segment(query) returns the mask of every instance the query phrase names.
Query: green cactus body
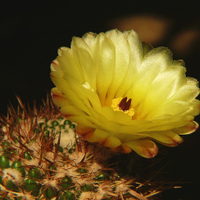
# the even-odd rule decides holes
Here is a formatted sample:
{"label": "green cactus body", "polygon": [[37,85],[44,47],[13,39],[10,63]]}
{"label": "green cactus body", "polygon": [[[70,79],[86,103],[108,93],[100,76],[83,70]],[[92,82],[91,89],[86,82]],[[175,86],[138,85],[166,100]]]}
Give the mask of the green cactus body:
{"label": "green cactus body", "polygon": [[108,161],[113,155],[113,153],[92,144],[85,143],[76,135],[75,130],[76,125],[60,114],[57,108],[52,104],[51,100],[47,100],[43,107],[39,109],[34,108],[30,115],[20,100],[22,110],[17,113],[11,110],[10,115],[6,118],[2,118],[2,125],[0,137],[0,199],[17,200],[30,200],[35,199],[39,200],[50,199],[63,200],[90,199],[103,200],[116,199],[133,199],[146,200],[155,194],[155,188],[149,190],[142,193],[140,189],[139,184],[128,176],[123,178],[116,170],[108,165]]}

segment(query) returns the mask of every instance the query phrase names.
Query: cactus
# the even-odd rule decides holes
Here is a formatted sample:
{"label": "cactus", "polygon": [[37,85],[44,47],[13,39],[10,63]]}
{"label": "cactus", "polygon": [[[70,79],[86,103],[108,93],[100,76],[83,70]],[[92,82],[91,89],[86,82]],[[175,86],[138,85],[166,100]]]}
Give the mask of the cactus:
{"label": "cactus", "polygon": [[75,129],[76,125],[67,119],[67,116],[62,116],[57,108],[48,97],[43,106],[38,109],[35,105],[33,109],[26,109],[24,105],[18,97],[19,104],[17,112],[13,107],[9,107],[7,117],[2,116],[0,132],[0,199],[7,200],[13,199],[17,200],[48,199],[68,200],[83,199],[109,200],[118,199],[137,199],[141,200],[154,199],[155,195],[163,190],[161,186],[158,190],[156,185],[150,183],[146,180],[142,182],[137,180],[138,175],[132,176],[122,168],[127,157],[114,154],[114,153],[104,147],[82,141],[80,137],[76,135]]}

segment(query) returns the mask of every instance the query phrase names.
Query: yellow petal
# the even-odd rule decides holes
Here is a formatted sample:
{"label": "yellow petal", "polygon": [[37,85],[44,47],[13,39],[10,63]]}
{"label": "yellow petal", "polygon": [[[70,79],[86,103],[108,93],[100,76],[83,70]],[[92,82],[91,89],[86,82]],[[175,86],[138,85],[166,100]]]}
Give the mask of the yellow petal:
{"label": "yellow petal", "polygon": [[132,31],[128,31],[124,32],[124,34],[126,38],[129,45],[130,51],[129,63],[127,71],[123,81],[119,86],[116,93],[116,97],[120,97],[125,96],[125,94],[130,87],[134,82],[134,81],[138,74],[137,74],[142,61],[143,55],[143,51],[142,44],[139,38],[137,33],[135,31],[131,30]]}
{"label": "yellow petal", "polygon": [[174,132],[180,135],[185,135],[190,134],[197,130],[199,126],[197,122],[193,121],[188,123],[185,125],[185,126],[174,129],[172,129]]}
{"label": "yellow petal", "polygon": [[126,145],[122,144],[121,147],[123,152],[125,153],[129,153],[133,150],[131,148]]}
{"label": "yellow petal", "polygon": [[63,94],[59,91],[58,90],[55,86],[55,88],[52,88],[51,93],[52,98],[54,103],[59,107],[60,107],[64,106],[68,104],[68,100],[63,96]]}
{"label": "yellow petal", "polygon": [[79,115],[84,116],[85,116],[85,113],[81,110],[74,106],[69,104],[65,104],[67,105],[61,107],[60,109],[61,113],[62,113],[67,116],[81,116]]}
{"label": "yellow petal", "polygon": [[199,107],[199,102],[198,100],[194,102],[177,101],[173,101],[164,105],[160,107],[159,111],[157,110],[156,109],[156,114],[154,114],[154,118],[158,118],[163,115],[167,115],[166,114],[173,116],[182,115],[188,115],[193,112],[197,113],[199,112],[198,105]]}
{"label": "yellow petal", "polygon": [[[185,70],[183,67],[177,66],[171,66],[173,67],[169,67],[162,72],[157,76],[149,87],[147,91],[147,94],[142,102],[139,106],[137,110],[139,114],[138,116],[139,118],[143,118],[156,109],[164,103],[180,89],[186,82],[185,74]],[[164,84],[163,82],[164,79]]]}
{"label": "yellow petal", "polygon": [[60,68],[63,72],[64,73],[68,73],[72,76],[73,76],[78,80],[81,82],[84,82],[84,77],[83,79],[81,68],[78,61],[76,53],[75,54],[73,50],[72,52],[72,49],[65,47],[61,47],[58,51],[59,56],[56,59],[59,64]]}
{"label": "yellow petal", "polygon": [[192,100],[196,97],[198,96],[199,92],[198,82],[197,80],[193,78],[188,78],[188,76],[186,80],[187,80],[186,84],[182,86],[180,90],[178,91],[177,92],[171,99],[172,101],[177,100],[191,101]]}
{"label": "yellow petal", "polygon": [[104,146],[112,148],[115,148],[121,145],[121,141],[117,138],[102,130],[96,129],[94,133],[94,137],[90,139],[89,138],[89,142],[98,142]]}
{"label": "yellow petal", "polygon": [[134,140],[136,141],[132,141],[124,143],[123,144],[127,146],[133,150],[138,154],[143,157],[147,158],[151,158],[157,155],[158,151],[158,147],[157,146],[153,141],[149,140]]}
{"label": "yellow petal", "polygon": [[[75,37],[73,37],[72,39],[71,46],[71,47],[74,51],[74,48],[76,52],[77,48],[86,50],[88,52],[91,54],[92,53],[90,45],[89,46],[83,38]],[[87,39],[91,40],[89,38]],[[88,36],[89,37],[89,33]]]}
{"label": "yellow petal", "polygon": [[125,95],[132,99],[132,106],[135,107],[140,103],[147,94],[147,91],[152,82],[157,76],[157,75],[168,67],[172,62],[172,54],[170,50],[166,48],[160,47],[161,48],[157,48],[150,50],[143,59],[138,71],[136,79],[135,79],[133,84],[130,89],[129,89]]}
{"label": "yellow petal", "polygon": [[[89,84],[87,89],[83,82],[83,84],[82,84],[75,79],[74,77],[70,76],[70,74],[66,74],[65,73],[64,78],[68,83],[69,87],[73,93],[75,93],[78,98],[79,96],[80,101],[84,103],[87,107],[91,108],[92,107],[95,111],[99,112],[99,111],[101,108],[101,104],[98,96],[96,92],[94,92],[92,88],[90,88]],[[78,105],[74,103],[76,102],[71,101],[71,104]]]}
{"label": "yellow petal", "polygon": [[90,47],[91,51],[91,54],[93,52],[95,44],[96,44],[97,38],[97,34],[92,32],[87,32],[89,33],[85,33],[82,38],[86,44]]}
{"label": "yellow petal", "polygon": [[[188,111],[192,112],[196,110],[196,111],[200,110],[198,108],[199,103],[200,104],[198,100],[194,100],[194,99],[199,93],[198,83],[195,79],[191,78],[186,78],[186,84],[181,87],[172,97],[165,101],[162,101],[165,103],[160,107],[158,106],[155,110],[150,113],[149,113],[147,118],[157,118],[157,116],[161,116],[163,113],[168,114],[166,113],[173,115],[179,113],[186,114],[184,113]],[[193,114],[196,115],[198,115],[198,111],[197,114]],[[186,105],[187,103],[187,107]]]}
{"label": "yellow petal", "polygon": [[76,127],[76,133],[81,136],[84,140],[88,140],[92,138],[93,136],[94,138],[94,133],[95,129],[81,124],[78,124]]}
{"label": "yellow petal", "polygon": [[102,107],[101,112],[102,115],[105,116],[107,120],[116,122],[122,124],[129,122],[132,120],[132,117],[120,111],[116,111],[118,112],[114,111],[111,107],[104,106],[106,107]]}
{"label": "yellow petal", "polygon": [[106,32],[106,36],[111,39],[115,47],[114,55],[114,64],[115,66],[113,72],[113,77],[108,91],[105,105],[111,105],[111,102],[114,97],[116,93],[116,91],[123,81],[127,71],[129,63],[130,55],[130,48],[126,38],[124,34],[121,32],[115,29],[116,30],[113,30]]}
{"label": "yellow petal", "polygon": [[90,119],[90,118],[84,116],[78,115],[72,115],[70,116],[69,114],[68,119],[70,120],[77,123],[78,124],[80,124],[88,127],[95,128],[96,128],[96,124],[93,123]]}
{"label": "yellow petal", "polygon": [[179,135],[172,131],[163,131],[161,132],[152,132],[148,133],[149,137],[150,137],[163,144],[167,146],[173,146],[173,147],[178,145],[179,144],[183,142],[183,140]]}
{"label": "yellow petal", "polygon": [[74,53],[78,54],[77,55],[77,59],[78,59],[82,74],[82,76],[84,80],[84,82],[88,82],[91,88],[95,91],[96,91],[96,68],[94,66],[93,61],[91,55],[88,51],[83,48],[80,47],[76,45],[76,47],[74,44]]}
{"label": "yellow petal", "polygon": [[[114,150],[128,153],[133,150],[143,157],[149,158],[155,156],[158,150],[156,144],[150,140],[154,140],[168,146],[175,146],[183,141],[179,135],[189,134],[198,128],[198,124],[193,121],[195,116],[200,113],[200,101],[195,99],[199,93],[199,89],[197,80],[186,77],[185,72],[184,64],[182,60],[174,61],[170,50],[164,47],[153,48],[141,42],[137,34],[133,30],[129,31],[121,32],[117,30],[112,30],[105,33],[96,34],[92,33],[85,34],[82,38],[74,37],[71,44],[71,48],[63,47],[59,49],[57,59],[52,62],[51,67],[51,78],[56,87],[52,89],[52,97],[55,104],[60,107],[60,111],[70,119],[78,124],[77,128],[77,132],[82,138],[91,142],[97,142]],[[112,106],[113,99],[131,99],[128,111],[120,107],[118,102]],[[133,111],[131,115],[129,111]]]}
{"label": "yellow petal", "polygon": [[97,37],[97,41],[94,48],[93,57],[94,66],[96,69],[96,83],[97,91],[98,95],[103,106],[106,98],[106,95],[112,81],[114,68],[115,66],[115,48],[111,40],[107,37],[106,37],[104,33],[100,33]]}

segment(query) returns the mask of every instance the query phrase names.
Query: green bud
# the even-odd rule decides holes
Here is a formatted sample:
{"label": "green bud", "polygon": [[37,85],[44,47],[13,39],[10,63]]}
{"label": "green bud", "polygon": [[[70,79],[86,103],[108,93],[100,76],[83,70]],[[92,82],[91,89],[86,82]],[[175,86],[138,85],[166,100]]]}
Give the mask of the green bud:
{"label": "green bud", "polygon": [[45,193],[44,193],[46,198],[49,199],[50,199],[56,196],[57,195],[57,191],[53,188],[52,187],[48,187],[45,191]]}
{"label": "green bud", "polygon": [[84,184],[86,185],[81,186],[81,190],[84,191],[91,191],[92,190],[92,186],[88,184]]}
{"label": "green bud", "polygon": [[51,170],[55,170],[55,165],[53,163],[50,167],[49,165],[49,169]]}
{"label": "green bud", "polygon": [[52,125],[54,126],[58,126],[59,125],[58,121],[54,120],[53,122],[52,120]]}
{"label": "green bud", "polygon": [[13,189],[14,185],[15,186],[13,182],[10,180],[6,180],[8,181],[4,181],[7,183],[4,183],[4,186],[9,190]]}
{"label": "green bud", "polygon": [[53,126],[49,127],[51,130],[55,130],[55,128],[56,127]]}
{"label": "green bud", "polygon": [[65,190],[74,185],[72,182],[71,178],[67,177],[66,177],[62,179],[60,183],[61,188],[64,190]]}
{"label": "green bud", "polygon": [[20,166],[22,166],[21,161],[14,161],[12,164],[11,168],[15,169],[22,173],[22,176],[25,176],[25,169],[22,167]]}
{"label": "green bud", "polygon": [[10,166],[10,162],[7,156],[5,155],[1,155],[0,158],[0,165],[1,169],[9,168]]}
{"label": "green bud", "polygon": [[22,118],[19,118],[17,119],[19,123],[20,122],[22,121]]}
{"label": "green bud", "polygon": [[60,125],[60,129],[63,130],[61,129],[65,129],[65,125]]}
{"label": "green bud", "polygon": [[5,152],[10,152],[11,149],[8,147],[10,147],[10,143],[8,142],[3,142],[3,148]]}
{"label": "green bud", "polygon": [[72,154],[73,152],[73,148],[69,148],[71,149],[68,149],[68,153]]}
{"label": "green bud", "polygon": [[24,187],[27,192],[32,192],[30,193],[34,196],[38,196],[40,192],[40,189],[41,185],[36,183],[36,181],[32,179],[26,179],[24,183]]}
{"label": "green bud", "polygon": [[[60,145],[59,148],[59,152],[63,152],[63,149]],[[57,144],[54,145],[57,147]]]}
{"label": "green bud", "polygon": [[109,179],[109,176],[105,173],[103,172],[99,174],[95,179],[99,181],[104,181]]}
{"label": "green bud", "polygon": [[54,164],[53,164],[50,166],[49,167],[50,170],[47,170],[50,172],[51,176],[56,173],[56,171],[55,173],[56,168]]}
{"label": "green bud", "polygon": [[69,120],[65,120],[64,123],[64,125],[71,125],[73,123]]}
{"label": "green bud", "polygon": [[87,173],[89,171],[87,170],[82,168],[78,168],[80,169],[77,169],[77,172],[83,173]]}
{"label": "green bud", "polygon": [[47,130],[44,130],[44,136],[47,137],[49,136],[49,130],[45,129]]}
{"label": "green bud", "polygon": [[75,129],[76,125],[75,124],[71,124],[70,127],[71,129]]}
{"label": "green bud", "polygon": [[7,142],[3,142],[3,145],[6,146],[10,146],[10,143],[6,141]]}
{"label": "green bud", "polygon": [[60,121],[64,119],[64,118],[60,116],[58,119]]}
{"label": "green bud", "polygon": [[39,122],[39,127],[42,128],[44,127],[44,123],[42,121],[40,124]]}
{"label": "green bud", "polygon": [[49,127],[49,125],[48,124],[44,124],[44,129]]}
{"label": "green bud", "polygon": [[29,177],[33,178],[42,179],[42,177],[41,173],[38,169],[34,167],[35,168],[31,168],[29,171]]}
{"label": "green bud", "polygon": [[27,151],[25,151],[24,154],[24,158],[28,160],[32,160],[32,158],[29,152]]}
{"label": "green bud", "polygon": [[34,132],[37,134],[40,133],[40,129],[36,128],[35,128]]}
{"label": "green bud", "polygon": [[18,125],[20,121],[21,123],[22,119],[23,118],[18,118],[16,122],[13,123],[16,125]]}

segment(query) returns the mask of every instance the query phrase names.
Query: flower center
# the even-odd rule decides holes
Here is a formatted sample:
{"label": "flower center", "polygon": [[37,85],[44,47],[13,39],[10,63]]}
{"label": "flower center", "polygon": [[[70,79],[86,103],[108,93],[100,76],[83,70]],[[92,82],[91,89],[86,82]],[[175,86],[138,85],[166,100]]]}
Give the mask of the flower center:
{"label": "flower center", "polygon": [[122,98],[121,96],[120,98],[116,98],[112,100],[112,102],[111,107],[112,107],[114,111],[119,111],[123,112],[128,115],[132,117],[135,113],[135,112],[132,106],[131,107],[131,103],[132,99],[129,99],[127,102],[127,97]]}

